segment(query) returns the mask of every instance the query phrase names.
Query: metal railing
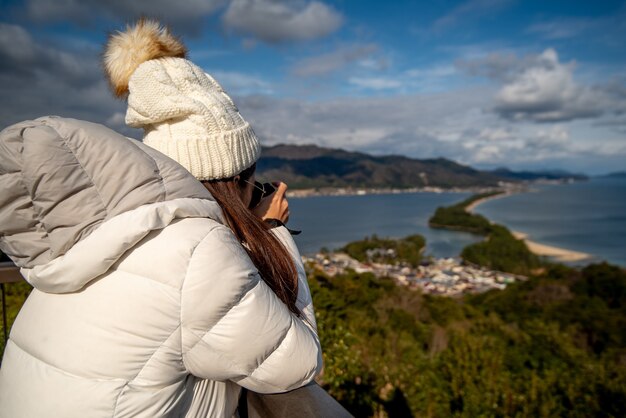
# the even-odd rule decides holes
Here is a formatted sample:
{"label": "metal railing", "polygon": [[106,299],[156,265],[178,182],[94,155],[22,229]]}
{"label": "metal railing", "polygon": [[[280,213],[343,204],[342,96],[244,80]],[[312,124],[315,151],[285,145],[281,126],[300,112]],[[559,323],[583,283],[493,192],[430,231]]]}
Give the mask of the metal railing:
{"label": "metal railing", "polygon": [[19,282],[24,280],[19,271],[19,268],[11,262],[0,262],[0,283],[2,310],[2,320],[4,336],[5,345],[8,339],[8,329],[7,312],[6,303],[5,284]]}

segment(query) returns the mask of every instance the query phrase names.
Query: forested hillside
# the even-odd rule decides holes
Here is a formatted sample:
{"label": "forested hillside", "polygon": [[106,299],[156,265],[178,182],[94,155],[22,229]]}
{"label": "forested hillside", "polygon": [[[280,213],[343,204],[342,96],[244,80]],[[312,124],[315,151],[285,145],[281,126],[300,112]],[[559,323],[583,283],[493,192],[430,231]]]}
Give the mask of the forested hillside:
{"label": "forested hillside", "polygon": [[580,271],[554,264],[543,274],[498,291],[456,299],[425,295],[394,284],[391,280],[355,273],[330,278],[316,270],[309,273],[324,352],[325,366],[320,382],[356,416],[423,417],[624,417],[626,412],[626,273],[622,268],[598,263]]}
{"label": "forested hillside", "polygon": [[503,168],[491,171],[483,171],[443,158],[419,159],[396,155],[376,156],[358,152],[352,152],[340,149],[325,148],[312,145],[294,145],[281,144],[269,147],[264,147],[257,163],[257,173],[259,178],[269,181],[279,179],[287,183],[292,189],[305,188],[351,187],[356,188],[407,188],[431,186],[444,188],[461,187],[497,187],[502,181],[511,183],[543,179],[556,180],[586,180],[586,176],[560,171],[516,172]]}
{"label": "forested hillside", "polygon": [[453,187],[496,187],[501,180],[509,180],[488,172],[483,172],[447,159],[415,159],[399,156],[374,156],[362,153],[311,146],[278,145],[264,148],[257,164],[258,176],[264,179],[280,179],[285,182],[292,188],[355,187],[388,188],[406,188],[431,186],[448,188]]}

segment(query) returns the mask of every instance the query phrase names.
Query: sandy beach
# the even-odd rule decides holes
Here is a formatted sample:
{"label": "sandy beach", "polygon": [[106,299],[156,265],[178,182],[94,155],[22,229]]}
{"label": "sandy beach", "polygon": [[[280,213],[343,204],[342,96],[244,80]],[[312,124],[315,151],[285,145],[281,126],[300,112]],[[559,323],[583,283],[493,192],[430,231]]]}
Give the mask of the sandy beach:
{"label": "sandy beach", "polygon": [[589,254],[561,248],[538,243],[528,239],[527,234],[517,231],[512,231],[512,233],[516,238],[524,241],[530,251],[537,255],[549,257],[557,261],[566,262],[575,262],[591,258],[592,256]]}
{"label": "sandy beach", "polygon": [[477,200],[473,202],[469,205],[465,207],[466,212],[473,212],[474,209],[481,204],[486,202],[487,201],[505,197],[512,195],[515,192],[509,191],[499,194],[482,198]]}
{"label": "sandy beach", "polygon": [[[511,231],[515,238],[523,240],[531,252],[539,256],[548,257],[560,262],[575,262],[591,258],[593,257],[589,254],[543,244],[530,240],[527,234],[517,231]],[[506,192],[498,195],[483,198],[475,201],[464,209],[468,212],[472,212],[478,205],[490,200],[509,196],[514,192]]]}

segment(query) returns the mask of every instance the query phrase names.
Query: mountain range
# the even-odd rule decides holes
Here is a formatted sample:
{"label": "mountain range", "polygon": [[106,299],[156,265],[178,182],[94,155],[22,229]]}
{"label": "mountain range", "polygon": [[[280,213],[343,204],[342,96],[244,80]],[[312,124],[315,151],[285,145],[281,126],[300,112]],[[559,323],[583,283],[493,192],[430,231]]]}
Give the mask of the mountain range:
{"label": "mountain range", "polygon": [[513,171],[503,167],[490,171],[490,172],[500,177],[512,180],[525,180],[529,181],[540,180],[564,180],[568,179],[580,181],[589,179],[588,175],[577,173],[572,173],[562,170],[552,170],[530,171]]}
{"label": "mountain range", "polygon": [[335,187],[372,188],[393,188],[434,187],[446,188],[459,187],[490,187],[497,186],[502,182],[516,182],[542,179],[559,180],[571,179],[582,180],[587,177],[560,171],[532,172],[516,172],[503,168],[490,171],[481,171],[445,158],[423,159],[415,159],[397,155],[375,156],[359,152],[352,152],[340,149],[325,148],[314,145],[294,145],[280,144],[269,147],[264,147],[257,165],[257,176],[261,179],[270,180],[279,179],[287,183],[293,189]]}
{"label": "mountain range", "polygon": [[626,171],[618,171],[617,172],[613,172],[603,175],[597,177],[601,178],[626,178]]}

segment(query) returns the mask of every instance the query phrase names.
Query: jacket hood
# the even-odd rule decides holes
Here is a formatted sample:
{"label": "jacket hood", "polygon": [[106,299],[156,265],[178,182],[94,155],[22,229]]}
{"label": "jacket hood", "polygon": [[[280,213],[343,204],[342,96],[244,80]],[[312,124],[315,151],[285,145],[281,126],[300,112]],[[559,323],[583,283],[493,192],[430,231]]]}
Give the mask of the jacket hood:
{"label": "jacket hood", "polygon": [[49,293],[66,293],[80,290],[93,279],[103,274],[130,249],[150,232],[164,228],[176,219],[195,217],[207,217],[217,219],[221,216],[221,210],[216,202],[203,199],[191,199],[187,198],[149,204],[116,216],[103,223],[88,236],[75,244],[68,252],[46,263],[30,268],[22,268],[21,273],[30,284],[42,291]]}
{"label": "jacket hood", "polygon": [[31,284],[42,291],[60,293],[76,291],[107,270],[129,249],[151,231],[163,228],[175,220],[188,217],[209,217],[223,224],[221,209],[201,183],[176,162],[138,141],[127,138],[101,125],[83,121],[50,116],[15,124],[0,133],[0,248],[22,269],[22,273]]}

